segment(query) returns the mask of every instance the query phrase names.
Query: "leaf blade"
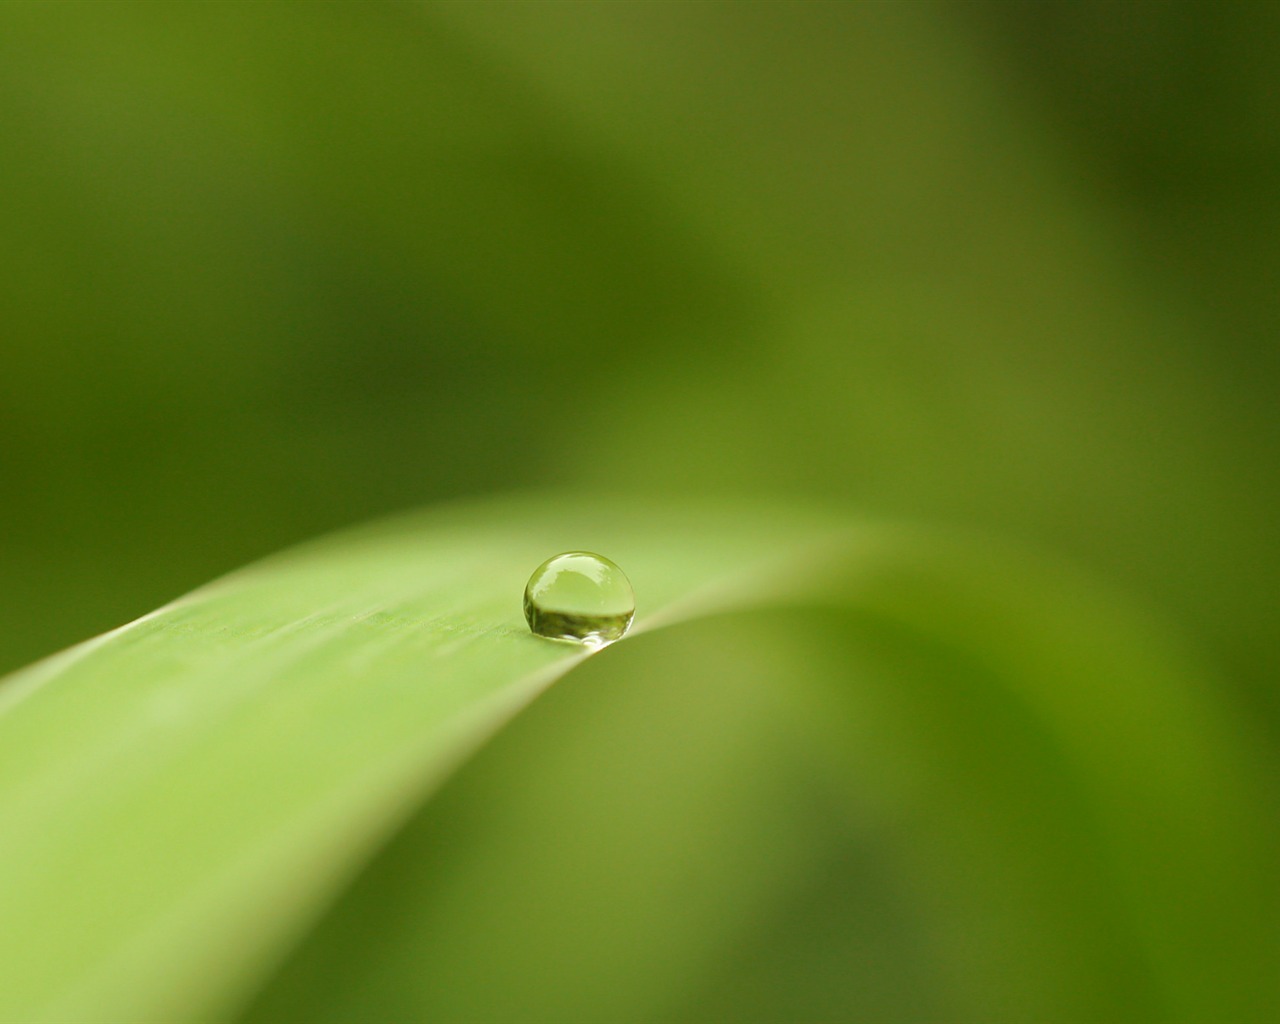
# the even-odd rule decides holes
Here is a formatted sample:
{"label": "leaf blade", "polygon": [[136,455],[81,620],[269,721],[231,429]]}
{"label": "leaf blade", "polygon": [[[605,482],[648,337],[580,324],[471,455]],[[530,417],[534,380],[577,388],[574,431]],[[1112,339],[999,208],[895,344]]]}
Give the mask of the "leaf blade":
{"label": "leaf blade", "polygon": [[806,514],[734,515],[714,506],[695,512],[566,498],[463,507],[322,541],[249,568],[7,681],[0,719],[0,905],[0,962],[5,963],[0,1019],[188,1016],[242,986],[375,844],[461,757],[551,681],[585,657],[584,649],[531,637],[519,616],[523,577],[555,549],[587,545],[615,553],[641,590],[641,618],[749,567],[800,554],[834,522]]}

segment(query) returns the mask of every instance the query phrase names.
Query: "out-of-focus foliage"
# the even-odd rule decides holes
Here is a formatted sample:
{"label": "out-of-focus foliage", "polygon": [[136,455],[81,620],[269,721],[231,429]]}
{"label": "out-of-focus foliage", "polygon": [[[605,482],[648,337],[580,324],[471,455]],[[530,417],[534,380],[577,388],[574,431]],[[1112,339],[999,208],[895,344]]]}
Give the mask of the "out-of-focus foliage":
{"label": "out-of-focus foliage", "polygon": [[4,662],[11,665],[122,619],[252,556],[346,520],[455,494],[561,480],[666,492],[773,489],[836,496],[879,510],[974,521],[1054,543],[1156,597],[1261,687],[1277,664],[1269,632],[1275,576],[1276,312],[1269,286],[1280,266],[1274,131],[1277,22],[1273,5],[1046,5],[466,4],[8,5],[0,15],[0,166],[3,347],[0,351]]}
{"label": "out-of-focus foliage", "polygon": [[[1277,544],[1280,224],[1280,4],[1088,3],[0,4],[0,668],[9,668],[139,614],[218,573],[315,532],[407,506],[535,485],[651,495],[801,496],[877,517],[951,523],[1057,550],[1152,609],[1208,667],[1217,711],[1242,723],[1237,754],[1274,780],[1280,725]],[[1018,893],[1063,898],[1032,870]],[[1274,791],[1250,805],[1259,822],[1274,821]]]}

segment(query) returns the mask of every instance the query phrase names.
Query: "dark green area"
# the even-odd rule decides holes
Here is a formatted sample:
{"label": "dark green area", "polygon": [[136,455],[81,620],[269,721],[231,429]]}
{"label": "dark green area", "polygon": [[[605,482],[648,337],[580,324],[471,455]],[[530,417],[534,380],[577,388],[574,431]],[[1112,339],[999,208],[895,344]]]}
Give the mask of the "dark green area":
{"label": "dark green area", "polygon": [[975,524],[1057,546],[1146,595],[1229,662],[1243,699],[1274,723],[1277,445],[1274,277],[1280,268],[1275,131],[1277,24],[1274,5],[573,5],[8,4],[0,14],[0,302],[5,326],[0,358],[0,664],[12,666],[115,624],[248,559],[346,521],[461,494],[570,483],[622,492],[804,492],[875,512]]}

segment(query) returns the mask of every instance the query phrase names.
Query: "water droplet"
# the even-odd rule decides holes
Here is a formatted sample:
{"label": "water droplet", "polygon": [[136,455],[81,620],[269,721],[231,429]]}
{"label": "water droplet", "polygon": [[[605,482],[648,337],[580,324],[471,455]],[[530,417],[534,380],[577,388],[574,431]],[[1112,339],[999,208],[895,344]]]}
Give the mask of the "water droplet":
{"label": "water droplet", "polygon": [[591,646],[602,646],[623,637],[632,622],[635,608],[634,592],[629,580],[619,567],[610,560],[589,552],[573,551],[557,555],[543,563],[531,576],[524,592],[524,613],[533,633],[549,638],[578,641]]}

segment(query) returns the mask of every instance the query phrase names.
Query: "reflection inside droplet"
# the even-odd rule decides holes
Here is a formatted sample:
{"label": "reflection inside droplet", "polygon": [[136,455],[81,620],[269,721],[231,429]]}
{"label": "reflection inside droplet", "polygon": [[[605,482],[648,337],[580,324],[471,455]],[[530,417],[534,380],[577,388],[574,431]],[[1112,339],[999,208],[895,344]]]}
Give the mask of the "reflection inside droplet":
{"label": "reflection inside droplet", "polygon": [[635,612],[634,592],[627,577],[615,563],[599,555],[582,551],[573,551],[560,554],[544,562],[531,576],[524,592],[524,613],[531,629],[535,634],[554,639],[577,641],[591,647],[599,647],[621,638],[630,626]]}

